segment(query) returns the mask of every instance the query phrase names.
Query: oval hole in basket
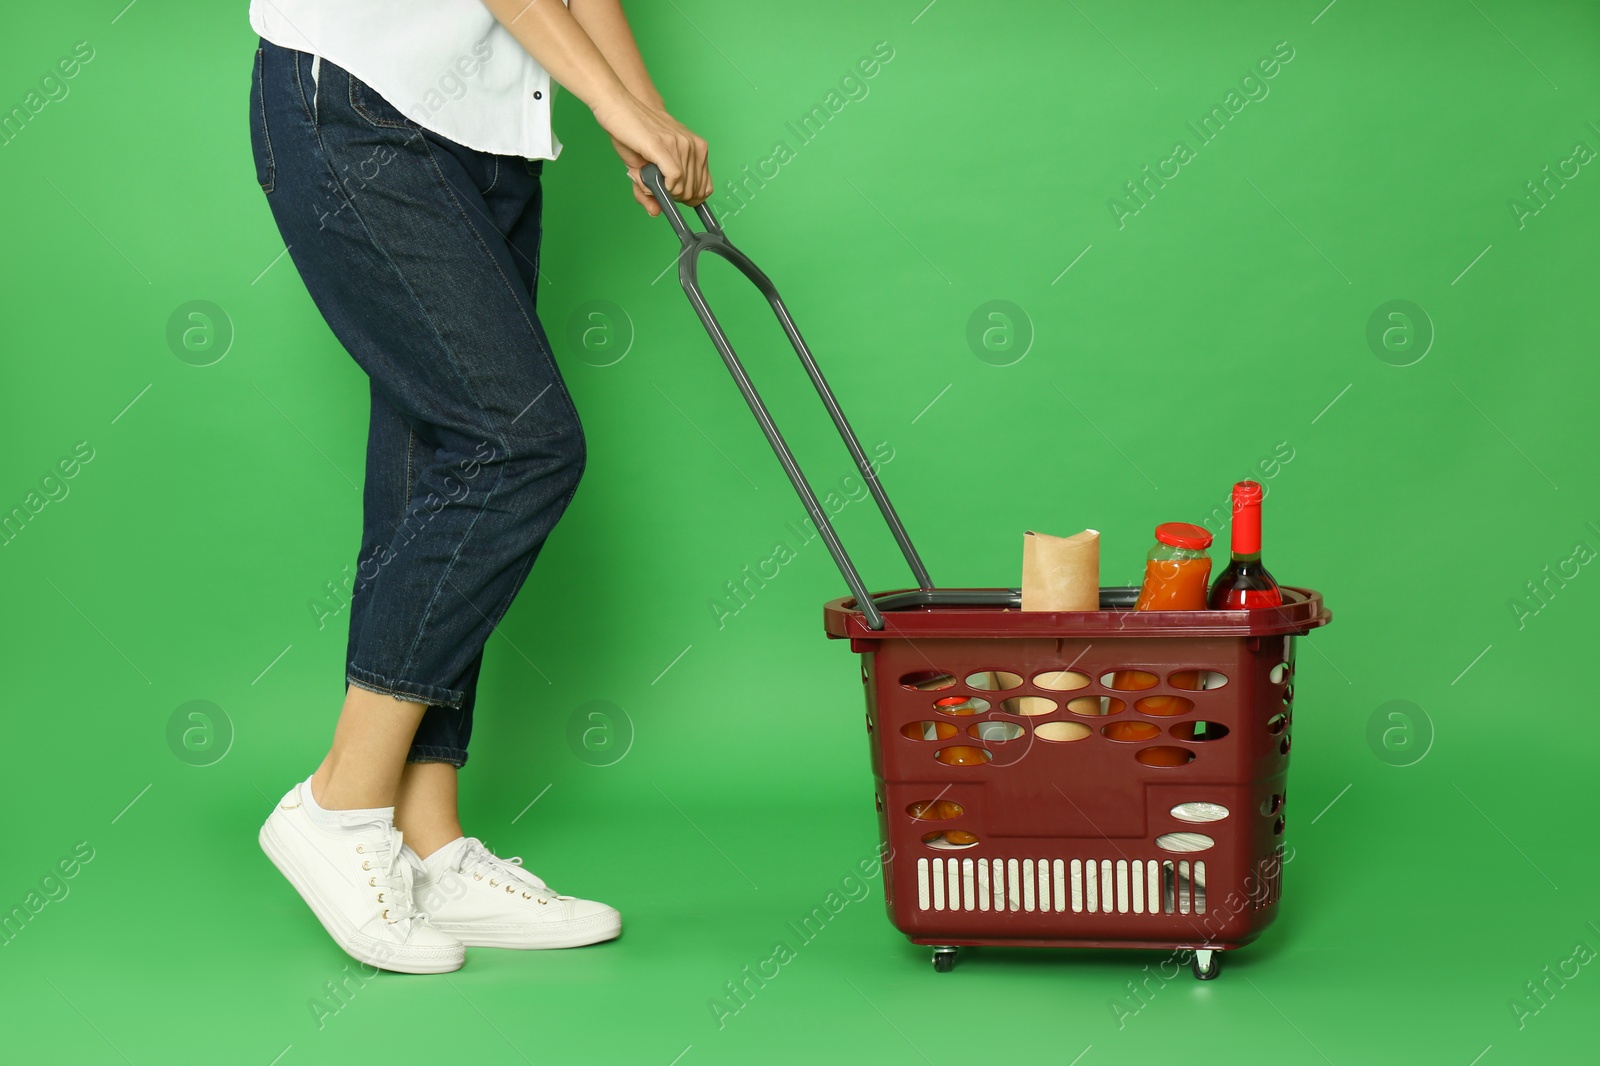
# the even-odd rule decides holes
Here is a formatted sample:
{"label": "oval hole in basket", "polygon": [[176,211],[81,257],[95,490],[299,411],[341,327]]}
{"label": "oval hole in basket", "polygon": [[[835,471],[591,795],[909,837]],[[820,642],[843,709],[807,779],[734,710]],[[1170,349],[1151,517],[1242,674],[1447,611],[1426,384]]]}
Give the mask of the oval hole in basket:
{"label": "oval hole in basket", "polygon": [[1288,725],[1288,714],[1281,712],[1270,717],[1266,723],[1268,732],[1274,735],[1281,734]]}
{"label": "oval hole in basket", "polygon": [[988,691],[1007,690],[1017,687],[1022,684],[1023,678],[1016,673],[1002,670],[985,670],[972,673],[966,679],[966,684],[971,688]]}
{"label": "oval hole in basket", "polygon": [[953,801],[939,799],[918,801],[907,806],[906,813],[914,820],[945,820],[957,817],[964,813],[964,807]]}
{"label": "oval hole in basket", "polygon": [[1290,668],[1288,662],[1281,662],[1272,667],[1269,676],[1271,683],[1276,684],[1283,684],[1288,675]]}
{"label": "oval hole in basket", "polygon": [[940,850],[959,850],[972,847],[978,843],[978,839],[975,835],[956,830],[930,832],[922,837],[922,841],[926,846]]}
{"label": "oval hole in basket", "polygon": [[957,745],[939,749],[935,755],[937,760],[947,765],[968,766],[982,765],[992,759],[992,754],[984,748],[966,745]]}
{"label": "oval hole in basket", "polygon": [[1063,743],[1081,740],[1091,735],[1092,731],[1089,726],[1076,722],[1054,721],[1040,724],[1034,727],[1034,734],[1038,739],[1058,743]]}
{"label": "oval hole in basket", "polygon": [[1210,690],[1224,687],[1228,682],[1227,676],[1217,671],[1205,670],[1174,671],[1169,677],[1169,685],[1174,688],[1185,690]]}
{"label": "oval hole in basket", "polygon": [[1134,703],[1135,710],[1147,714],[1159,716],[1176,716],[1188,713],[1194,708],[1194,702],[1184,697],[1160,695],[1144,697]]}
{"label": "oval hole in basket", "polygon": [[954,686],[956,682],[954,675],[947,672],[936,670],[923,670],[905,674],[899,680],[900,685],[909,689],[918,690],[933,690],[949,688]]}
{"label": "oval hole in basket", "polygon": [[1291,746],[1291,739],[1289,735],[1284,735],[1280,745],[1280,753],[1285,756],[1289,754]]}
{"label": "oval hole in basket", "polygon": [[1282,794],[1275,793],[1267,799],[1263,801],[1259,808],[1262,815],[1270,817],[1276,814],[1282,807],[1284,798]]}
{"label": "oval hole in basket", "polygon": [[1026,733],[1023,727],[1015,723],[998,720],[975,723],[966,730],[969,735],[986,742],[1006,742],[1018,739]]}
{"label": "oval hole in basket", "polygon": [[1175,746],[1161,745],[1141,749],[1134,756],[1142,764],[1159,767],[1172,767],[1185,765],[1195,759],[1195,753],[1191,750]]}
{"label": "oval hole in basket", "polygon": [[1120,721],[1108,724],[1101,729],[1102,735],[1111,740],[1125,742],[1140,742],[1152,739],[1160,735],[1159,727],[1150,723],[1138,721]]}
{"label": "oval hole in basket", "polygon": [[1193,742],[1203,742],[1217,740],[1228,735],[1229,729],[1220,723],[1203,721],[1190,721],[1173,725],[1169,731],[1175,739]]}
{"label": "oval hole in basket", "polygon": [[1090,716],[1101,716],[1120,713],[1126,705],[1121,700],[1106,696],[1089,696],[1074,699],[1068,702],[1067,708],[1071,713]]}
{"label": "oval hole in basket", "polygon": [[1207,850],[1215,845],[1215,839],[1206,834],[1186,831],[1163,834],[1154,839],[1156,846],[1167,851],[1179,853],[1191,853]]}
{"label": "oval hole in basket", "polygon": [[945,740],[956,735],[958,729],[954,724],[947,722],[926,721],[910,722],[902,727],[901,733],[909,739],[925,741]]}
{"label": "oval hole in basket", "polygon": [[1056,670],[1042,672],[1034,676],[1033,682],[1037,687],[1055,691],[1069,691],[1086,687],[1091,679],[1088,675],[1070,670]]}
{"label": "oval hole in basket", "polygon": [[1226,818],[1230,813],[1227,807],[1221,804],[1207,801],[1190,801],[1175,805],[1170,811],[1171,816],[1181,821],[1193,823],[1206,823],[1219,821]]}
{"label": "oval hole in basket", "polygon": [[1284,817],[1280,816],[1275,823],[1273,831],[1274,835],[1282,835],[1286,825],[1286,820]]}
{"label": "oval hole in basket", "polygon": [[1122,691],[1136,691],[1155,687],[1160,681],[1158,676],[1143,670],[1121,669],[1108,672],[1101,677],[1100,683],[1107,688]]}
{"label": "oval hole in basket", "polygon": [[1047,715],[1057,710],[1059,706],[1054,700],[1039,696],[1017,696],[1001,700],[1000,708],[1004,713],[1022,716],[1034,716]]}
{"label": "oval hole in basket", "polygon": [[935,709],[941,713],[953,715],[972,715],[988,711],[991,706],[988,701],[977,697],[953,696],[937,699],[934,704]]}

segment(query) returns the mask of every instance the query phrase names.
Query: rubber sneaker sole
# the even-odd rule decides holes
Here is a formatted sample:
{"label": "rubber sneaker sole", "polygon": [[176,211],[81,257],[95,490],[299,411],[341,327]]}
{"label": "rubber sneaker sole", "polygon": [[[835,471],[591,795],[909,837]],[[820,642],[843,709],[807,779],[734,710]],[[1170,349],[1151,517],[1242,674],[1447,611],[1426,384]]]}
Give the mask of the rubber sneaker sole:
{"label": "rubber sneaker sole", "polygon": [[495,925],[434,922],[434,927],[456,938],[468,947],[492,947],[530,950],[578,947],[614,939],[620,935],[621,923],[620,913],[613,912],[562,923],[556,928],[543,928],[537,925]]}

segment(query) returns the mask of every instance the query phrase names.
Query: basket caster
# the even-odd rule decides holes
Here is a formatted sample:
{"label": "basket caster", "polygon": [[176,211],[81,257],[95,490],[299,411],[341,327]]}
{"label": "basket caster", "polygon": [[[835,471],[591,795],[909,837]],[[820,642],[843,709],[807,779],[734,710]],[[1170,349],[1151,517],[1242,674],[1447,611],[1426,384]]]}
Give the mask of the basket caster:
{"label": "basket caster", "polygon": [[959,948],[955,947],[934,947],[932,955],[932,963],[937,973],[945,973],[950,972],[955,964]]}
{"label": "basket caster", "polygon": [[1191,969],[1194,976],[1200,980],[1212,980],[1218,976],[1222,967],[1223,955],[1221,951],[1210,949],[1196,949],[1191,960]]}

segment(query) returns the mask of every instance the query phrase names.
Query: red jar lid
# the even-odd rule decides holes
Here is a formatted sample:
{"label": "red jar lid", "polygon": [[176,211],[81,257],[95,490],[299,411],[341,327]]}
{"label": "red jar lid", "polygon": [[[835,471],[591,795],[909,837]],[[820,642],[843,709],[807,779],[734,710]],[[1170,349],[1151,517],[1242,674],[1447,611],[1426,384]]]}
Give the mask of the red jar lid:
{"label": "red jar lid", "polygon": [[1155,533],[1158,542],[1173,547],[1192,550],[1206,550],[1212,543],[1212,534],[1201,526],[1180,522],[1168,522],[1157,526]]}

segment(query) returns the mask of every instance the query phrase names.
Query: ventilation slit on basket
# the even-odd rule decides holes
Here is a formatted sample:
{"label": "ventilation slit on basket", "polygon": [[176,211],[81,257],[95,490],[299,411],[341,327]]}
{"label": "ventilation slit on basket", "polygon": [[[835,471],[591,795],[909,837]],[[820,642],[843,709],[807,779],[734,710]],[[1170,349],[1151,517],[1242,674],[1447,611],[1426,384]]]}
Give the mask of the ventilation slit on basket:
{"label": "ventilation slit on basket", "polygon": [[1069,691],[1086,687],[1092,679],[1087,675],[1069,670],[1045,671],[1034,676],[1033,682],[1036,687],[1054,691]]}
{"label": "ventilation slit on basket", "polygon": [[934,702],[934,709],[941,713],[952,715],[973,715],[985,712],[990,709],[990,703],[982,698],[962,696],[952,696],[938,699]]}
{"label": "ventilation slit on basket", "polygon": [[1132,912],[1138,914],[1144,911],[1144,860],[1133,860],[1131,878]]}
{"label": "ventilation slit on basket", "polygon": [[1021,885],[1023,893],[1023,910],[1030,912],[1035,911],[1034,861],[1030,859],[1023,859],[1021,866]]}
{"label": "ventilation slit on basket", "polygon": [[961,887],[959,861],[953,858],[947,861],[947,869],[949,909],[954,910],[961,910]]}
{"label": "ventilation slit on basket", "polygon": [[1081,860],[1075,858],[1070,861],[1070,882],[1071,910],[1075,913],[1082,913],[1084,908],[1083,873]]}
{"label": "ventilation slit on basket", "polygon": [[1111,860],[1101,860],[1099,864],[1101,873],[1101,912],[1110,914],[1112,910],[1113,884],[1114,873]]}
{"label": "ventilation slit on basket", "polygon": [[1178,897],[1180,914],[1190,914],[1192,883],[1190,864],[1189,860],[1178,860],[1179,888]]}
{"label": "ventilation slit on basket", "polygon": [[940,858],[932,859],[931,882],[933,901],[933,909],[937,911],[944,909],[944,889],[945,885],[943,868],[944,860]]}
{"label": "ventilation slit on basket", "polygon": [[1006,908],[1005,891],[1004,860],[998,858],[993,860],[992,868],[993,878],[993,890],[992,909],[996,912],[1003,912]]}
{"label": "ventilation slit on basket", "polygon": [[909,723],[901,728],[901,734],[910,739],[923,741],[944,740],[956,735],[958,729],[952,723],[936,721],[919,721]]}
{"label": "ventilation slit on basket", "polygon": [[978,879],[978,910],[983,911],[990,911],[990,861],[979,859],[976,864]]}
{"label": "ventilation slit on basket", "polygon": [[1088,913],[1095,913],[1098,909],[1098,881],[1097,864],[1095,860],[1085,860],[1084,880],[1085,884],[1085,908]]}
{"label": "ventilation slit on basket", "polygon": [[1193,865],[1194,903],[1195,913],[1203,915],[1206,911],[1206,886],[1205,882],[1206,870],[1206,863],[1202,860],[1195,860]]}
{"label": "ventilation slit on basket", "polygon": [[1153,914],[1160,913],[1160,906],[1159,902],[1161,894],[1159,864],[1157,860],[1149,860],[1146,865],[1147,871],[1147,912]]}
{"label": "ventilation slit on basket", "polygon": [[929,860],[925,858],[918,858],[917,863],[918,889],[918,897],[919,909],[925,911],[929,909],[930,905],[929,872]]}
{"label": "ventilation slit on basket", "polygon": [[1157,847],[1167,851],[1181,853],[1190,853],[1207,850],[1215,845],[1214,838],[1206,834],[1195,832],[1174,832],[1160,835],[1154,840]]}
{"label": "ventilation slit on basket", "polygon": [[965,684],[970,688],[987,691],[1007,690],[1020,686],[1023,681],[1021,676],[1013,672],[1000,670],[977,671],[965,678]]}
{"label": "ventilation slit on basket", "polygon": [[1049,872],[1050,860],[1040,859],[1037,864],[1039,912],[1048,912],[1052,910],[1051,899],[1051,881]]}
{"label": "ventilation slit on basket", "polygon": [[1120,858],[1116,863],[1116,908],[1119,913],[1127,913],[1129,908],[1128,902],[1129,888],[1128,861]]}
{"label": "ventilation slit on basket", "polygon": [[922,670],[903,675],[899,680],[899,684],[906,688],[914,690],[935,690],[953,687],[956,681],[955,676],[945,671],[935,670]]}
{"label": "ventilation slit on basket", "polygon": [[1019,724],[1005,721],[995,720],[976,723],[968,728],[968,734],[979,740],[989,742],[1005,742],[1017,739],[1023,735],[1025,731]]}
{"label": "ventilation slit on basket", "polygon": [[1055,911],[1060,912],[1064,911],[1068,908],[1065,871],[1066,866],[1063,860],[1058,858],[1053,861],[1052,867],[1054,886]]}
{"label": "ventilation slit on basket", "polygon": [[1021,889],[1018,860],[1014,858],[1008,860],[1006,872],[1007,903],[1009,911],[1019,911],[1021,904]]}
{"label": "ventilation slit on basket", "polygon": [[1175,805],[1170,810],[1171,816],[1182,821],[1194,823],[1206,823],[1219,821],[1229,816],[1228,807],[1218,803],[1203,801],[1190,801]]}
{"label": "ventilation slit on basket", "polygon": [[975,865],[971,858],[961,860],[963,910],[975,910],[975,877],[974,873]]}
{"label": "ventilation slit on basket", "polygon": [[1171,914],[1176,912],[1176,889],[1174,864],[1172,860],[1161,860],[1161,869],[1163,913]]}

